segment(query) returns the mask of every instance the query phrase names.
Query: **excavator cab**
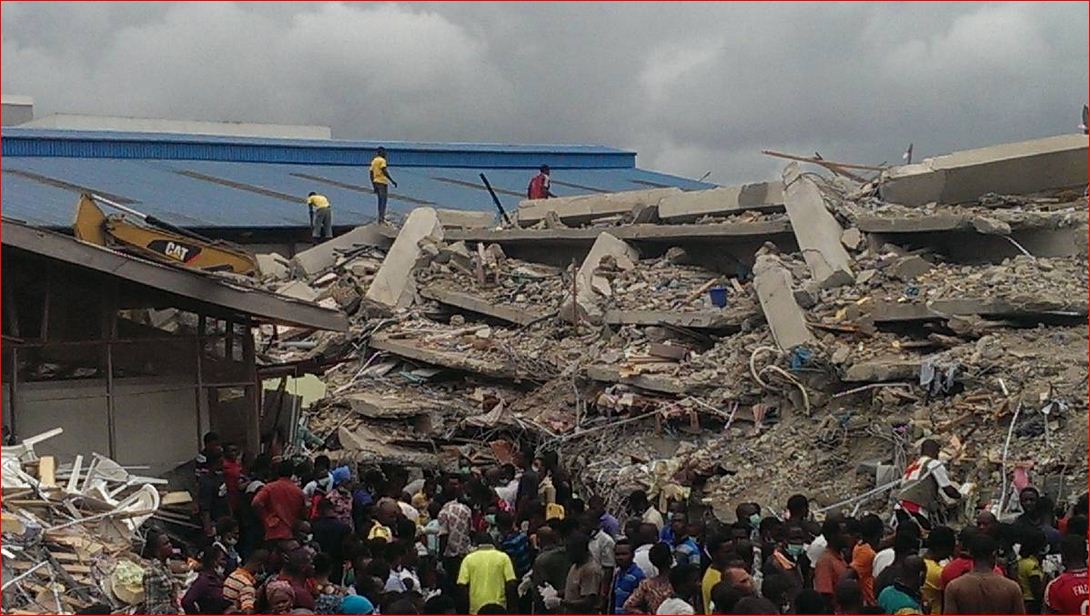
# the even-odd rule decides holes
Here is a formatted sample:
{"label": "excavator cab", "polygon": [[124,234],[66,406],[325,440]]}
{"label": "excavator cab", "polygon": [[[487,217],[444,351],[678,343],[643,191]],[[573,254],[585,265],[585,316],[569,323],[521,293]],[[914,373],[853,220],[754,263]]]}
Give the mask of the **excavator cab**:
{"label": "excavator cab", "polygon": [[[73,230],[77,239],[156,261],[212,272],[228,272],[243,275],[254,275],[257,269],[254,257],[241,248],[225,242],[206,238],[95,195],[83,194],[78,202]],[[119,210],[118,214],[106,214],[100,204]]]}

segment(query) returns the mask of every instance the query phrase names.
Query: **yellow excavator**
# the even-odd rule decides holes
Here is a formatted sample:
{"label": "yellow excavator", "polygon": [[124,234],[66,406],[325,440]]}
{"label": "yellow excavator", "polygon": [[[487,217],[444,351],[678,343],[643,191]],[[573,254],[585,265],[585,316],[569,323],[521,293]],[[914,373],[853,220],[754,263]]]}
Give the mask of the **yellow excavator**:
{"label": "yellow excavator", "polygon": [[[149,259],[206,271],[253,275],[258,270],[255,257],[243,249],[227,242],[207,238],[99,196],[84,193],[78,202],[74,227],[75,237],[81,240]],[[100,206],[105,206],[120,213],[108,214]]]}

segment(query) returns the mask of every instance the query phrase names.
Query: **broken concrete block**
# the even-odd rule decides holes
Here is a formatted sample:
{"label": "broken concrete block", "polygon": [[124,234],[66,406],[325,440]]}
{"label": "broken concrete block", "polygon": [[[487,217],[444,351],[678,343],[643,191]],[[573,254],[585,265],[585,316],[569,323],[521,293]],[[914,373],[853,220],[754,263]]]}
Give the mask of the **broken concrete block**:
{"label": "broken concrete block", "polygon": [[318,294],[315,290],[305,283],[301,281],[294,281],[278,287],[276,291],[278,294],[310,302],[314,302],[318,299]]}
{"label": "broken concrete block", "polygon": [[883,382],[888,381],[911,380],[918,376],[922,359],[876,359],[853,364],[845,371],[844,382]]}
{"label": "broken concrete block", "polygon": [[336,264],[338,253],[344,253],[363,246],[372,246],[380,248],[387,248],[391,242],[382,232],[382,225],[372,224],[358,227],[349,232],[320,244],[297,254],[291,260],[292,265],[306,277],[310,277],[332,267]]}
{"label": "broken concrete block", "polygon": [[778,258],[772,255],[762,254],[757,257],[754,269],[754,284],[762,310],[776,342],[780,349],[786,351],[800,345],[814,344],[815,340],[808,327],[803,311],[796,302],[791,289],[791,277]]}
{"label": "broken concrete block", "polygon": [[532,200],[523,200],[518,206],[518,219],[521,226],[533,225],[546,218],[547,212],[554,211],[562,222],[569,225],[580,225],[602,218],[628,215],[638,206],[649,208],[656,208],[661,200],[668,196],[681,193],[680,189],[671,187],[632,191]]}
{"label": "broken concrete block", "polygon": [[470,268],[472,261],[472,253],[464,241],[459,241],[452,244],[445,244],[440,248],[440,252],[437,258],[437,262],[444,263],[452,261],[465,268]]}
{"label": "broken concrete block", "polygon": [[613,259],[619,269],[632,269],[639,258],[638,252],[626,243],[603,231],[597,238],[576,274],[576,297],[567,297],[560,309],[561,316],[572,323],[585,318],[593,323],[600,323],[603,315],[597,294],[609,289],[608,280],[596,274],[598,267],[608,257]]}
{"label": "broken concrete block", "polygon": [[853,227],[844,230],[841,236],[841,243],[847,248],[853,250],[859,248],[863,238],[859,229]]}
{"label": "broken concrete block", "polygon": [[798,288],[793,291],[793,295],[796,301],[801,308],[808,309],[813,307],[820,301],[821,293],[821,288],[814,280],[807,280]]}
{"label": "broken concrete block", "polygon": [[443,230],[434,208],[422,207],[411,211],[367,291],[366,299],[393,309],[405,308],[410,305],[415,295],[415,283],[412,273],[421,254],[421,242],[428,239],[443,240]]}
{"label": "broken concrete block", "polygon": [[910,255],[896,260],[892,265],[890,272],[892,276],[906,282],[913,280],[919,276],[931,270],[932,264],[928,261],[917,255]]}
{"label": "broken concrete block", "polygon": [[258,254],[254,255],[258,268],[258,272],[263,279],[280,280],[285,280],[290,277],[291,269],[291,265],[290,261],[281,255],[274,253]]}
{"label": "broken concrete block", "polygon": [[797,163],[790,163],[784,171],[784,203],[798,244],[813,278],[824,288],[851,284],[854,280],[851,268],[852,260],[840,240],[844,231],[826,207],[824,199],[817,185],[811,179],[801,176]]}
{"label": "broken concrete block", "polygon": [[778,211],[783,209],[783,184],[779,182],[764,182],[751,184],[685,192],[665,197],[659,204],[658,217],[665,222],[678,223],[693,222],[705,216],[726,216],[749,210],[768,211]]}
{"label": "broken concrete block", "polygon": [[435,209],[442,228],[478,229],[491,227],[495,220],[495,215],[491,212],[448,209]]}
{"label": "broken concrete block", "polygon": [[926,159],[918,163],[896,167],[886,172],[880,191],[882,198],[890,202],[913,206],[934,202],[953,204],[974,201],[986,193],[1011,194],[1028,194],[1056,189],[1085,187],[1087,183],[1087,135],[1071,134],[1015,143],[1004,144],[953,153]]}
{"label": "broken concrete block", "polygon": [[990,217],[982,216],[976,216],[971,219],[970,223],[977,232],[986,235],[990,235],[1009,236],[1012,231],[1011,226],[1007,223]]}

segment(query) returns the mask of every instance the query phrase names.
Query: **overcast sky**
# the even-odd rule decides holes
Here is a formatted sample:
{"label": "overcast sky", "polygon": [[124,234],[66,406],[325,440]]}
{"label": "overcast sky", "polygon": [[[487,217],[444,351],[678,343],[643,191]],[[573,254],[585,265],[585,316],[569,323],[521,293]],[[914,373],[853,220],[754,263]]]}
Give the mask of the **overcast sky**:
{"label": "overcast sky", "polygon": [[908,142],[914,142],[917,158],[964,148],[1075,131],[1088,89],[1088,4],[781,4],[462,4],[2,3],[2,90],[36,98],[36,113],[70,112],[173,118],[331,125],[335,138],[530,143],[597,143],[637,150],[640,167],[728,183],[773,177],[783,164],[758,153],[768,148],[857,162],[897,161]]}

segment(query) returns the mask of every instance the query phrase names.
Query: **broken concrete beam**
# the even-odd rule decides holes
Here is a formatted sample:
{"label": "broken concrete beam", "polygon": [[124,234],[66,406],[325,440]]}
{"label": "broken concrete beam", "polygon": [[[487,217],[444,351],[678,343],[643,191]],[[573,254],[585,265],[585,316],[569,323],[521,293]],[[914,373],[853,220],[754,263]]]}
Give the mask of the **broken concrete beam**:
{"label": "broken concrete beam", "polygon": [[272,280],[285,280],[289,278],[291,273],[291,262],[281,255],[274,253],[254,255],[257,265],[259,274],[263,279]]}
{"label": "broken concrete beam", "polygon": [[478,229],[491,227],[495,221],[495,215],[489,212],[465,210],[443,209],[436,209],[436,213],[443,228]]}
{"label": "broken concrete beam", "polygon": [[907,282],[915,279],[931,270],[933,266],[930,262],[918,255],[909,255],[907,256],[898,258],[890,267],[890,274],[894,277]]}
{"label": "broken concrete beam", "polygon": [[357,227],[351,231],[296,254],[291,260],[293,267],[308,278],[336,265],[338,253],[344,253],[365,246],[371,246],[384,249],[390,246],[391,242],[382,232],[382,225],[372,224]]}
{"label": "broken concrete beam", "polygon": [[812,345],[815,340],[807,325],[803,311],[797,303],[792,290],[790,275],[778,258],[772,255],[762,254],[757,257],[754,269],[754,284],[762,310],[775,340],[780,349],[786,351],[800,345]]}
{"label": "broken concrete beam", "polygon": [[412,210],[393,243],[366,293],[366,299],[392,309],[406,308],[412,303],[415,293],[415,286],[413,272],[421,255],[421,243],[425,241],[442,242],[444,233],[434,208],[422,207]]}
{"label": "broken concrete beam", "polygon": [[419,396],[405,395],[385,395],[369,392],[357,392],[343,396],[342,400],[347,401],[353,412],[364,417],[373,418],[406,418],[428,413],[436,409],[438,405],[433,404]]}
{"label": "broken concrete beam", "polygon": [[585,224],[599,218],[631,214],[635,208],[657,207],[663,198],[681,193],[680,189],[671,187],[643,190],[629,191],[547,199],[524,200],[519,204],[517,212],[519,223],[523,226],[533,225],[546,218],[548,212],[555,212],[560,221],[569,225]]}
{"label": "broken concrete beam", "polygon": [[633,269],[639,258],[638,252],[632,247],[608,233],[602,232],[598,236],[576,274],[575,289],[575,297],[566,298],[560,310],[561,316],[571,322],[586,319],[593,323],[600,323],[603,315],[599,303],[599,295],[603,289],[609,287],[608,282],[605,278],[597,275],[596,271],[601,263],[608,255],[620,269]]}
{"label": "broken concrete beam", "polygon": [[276,291],[277,294],[309,302],[317,302],[318,294],[315,290],[305,283],[301,281],[294,281],[279,287]]}
{"label": "broken concrete beam", "polygon": [[678,395],[687,393],[695,389],[693,385],[671,376],[658,374],[647,374],[625,375],[617,368],[612,365],[589,365],[586,370],[587,377],[595,381],[628,385],[649,391]]}
{"label": "broken concrete beam", "polygon": [[503,379],[516,379],[524,377],[512,363],[485,360],[469,356],[464,352],[460,352],[441,350],[420,344],[408,339],[395,339],[383,336],[373,336],[370,340],[371,348],[389,353],[400,357],[454,370],[478,374],[489,377]]}
{"label": "broken concrete beam", "polygon": [[1072,134],[956,152],[926,159],[918,163],[896,167],[886,173],[880,188],[881,197],[886,201],[912,206],[935,202],[953,204],[974,201],[986,193],[1013,194],[1028,194],[1064,188],[1085,188],[1088,176],[1087,165],[1088,140],[1086,135]]}
{"label": "broken concrete beam", "polygon": [[871,311],[870,318],[877,323],[901,323],[917,321],[929,321],[946,319],[952,316],[965,316],[974,315],[994,319],[1021,319],[1066,317],[1071,318],[1083,318],[1087,316],[1087,302],[1085,298],[1056,299],[1042,298],[1027,298],[1023,301],[1000,300],[988,298],[957,298],[953,299],[939,299],[924,303],[877,302]]}
{"label": "broken concrete beam", "polygon": [[922,359],[905,359],[895,358],[893,359],[878,359],[865,361],[853,364],[845,372],[843,380],[847,382],[875,382],[898,381],[906,380],[911,381],[918,378]]}
{"label": "broken concrete beam", "polygon": [[730,332],[734,332],[740,329],[742,321],[748,316],[727,310],[684,312],[645,310],[607,310],[604,315],[603,322],[609,325],[617,326],[626,325],[649,326],[659,326],[664,325],[697,329],[703,329]]}
{"label": "broken concrete beam", "polygon": [[658,211],[660,220],[670,223],[682,223],[693,222],[704,216],[726,216],[749,210],[766,211],[783,211],[783,182],[763,182],[680,193],[665,197],[659,202]]}
{"label": "broken concrete beam", "polygon": [[784,203],[799,247],[815,281],[825,288],[850,284],[854,282],[851,266],[852,260],[841,241],[844,230],[828,210],[820,190],[812,180],[800,174],[797,163],[791,163],[784,169]]}
{"label": "broken concrete beam", "polygon": [[547,317],[548,313],[541,311],[516,308],[494,304],[484,299],[468,293],[446,289],[436,285],[432,285],[419,291],[421,296],[454,308],[474,313],[516,325],[524,326]]}

